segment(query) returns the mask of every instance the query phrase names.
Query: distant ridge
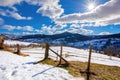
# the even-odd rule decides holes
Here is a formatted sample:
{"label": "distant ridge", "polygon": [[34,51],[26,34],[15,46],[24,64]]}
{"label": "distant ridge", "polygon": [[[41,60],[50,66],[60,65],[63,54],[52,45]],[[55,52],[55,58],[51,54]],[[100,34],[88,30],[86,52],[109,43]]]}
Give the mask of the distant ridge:
{"label": "distant ridge", "polygon": [[5,39],[11,39],[15,40],[24,39],[30,39],[39,38],[37,39],[41,38],[39,39],[44,38],[57,39],[61,38],[72,39],[74,42],[74,38],[75,39],[79,41],[89,40],[96,39],[112,38],[120,38],[120,33],[107,35],[83,35],[75,33],[65,32],[63,33],[51,35],[39,34],[28,35],[24,35],[20,36],[21,35],[17,36],[19,35],[7,34],[0,34],[1,35],[5,37]]}
{"label": "distant ridge", "polygon": [[120,33],[116,34],[106,35],[83,35],[75,33],[63,32],[65,33],[50,35],[39,34],[29,35],[25,35],[21,36],[6,34],[0,34],[5,37],[5,39],[11,40],[15,40],[28,42],[39,43],[44,43],[42,42],[53,44],[58,45],[62,43],[63,45],[79,48],[89,48],[90,43],[91,44],[93,45],[93,49],[96,50],[103,50],[109,46],[113,46],[118,50],[120,51]]}

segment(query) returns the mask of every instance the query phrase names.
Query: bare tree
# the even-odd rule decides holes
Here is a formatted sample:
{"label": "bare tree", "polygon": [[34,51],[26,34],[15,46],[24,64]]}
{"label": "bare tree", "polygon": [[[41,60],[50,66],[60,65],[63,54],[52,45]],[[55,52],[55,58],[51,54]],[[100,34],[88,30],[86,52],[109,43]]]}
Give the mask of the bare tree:
{"label": "bare tree", "polygon": [[106,54],[110,56],[110,59],[112,59],[112,56],[116,56],[116,58],[118,54],[119,56],[119,51],[113,46],[109,46],[105,49],[104,50],[104,54]]}

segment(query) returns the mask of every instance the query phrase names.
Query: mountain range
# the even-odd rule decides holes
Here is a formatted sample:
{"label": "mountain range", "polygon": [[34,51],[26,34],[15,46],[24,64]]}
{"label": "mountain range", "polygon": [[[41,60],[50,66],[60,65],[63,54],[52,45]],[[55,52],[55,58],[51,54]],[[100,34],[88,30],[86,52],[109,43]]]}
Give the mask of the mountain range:
{"label": "mountain range", "polygon": [[109,46],[113,46],[118,48],[119,51],[120,49],[120,33],[116,34],[106,35],[83,35],[75,33],[63,32],[65,33],[50,35],[39,34],[29,35],[20,35],[22,36],[7,34],[0,34],[0,35],[4,36],[5,39],[14,40],[24,41],[29,42],[38,43],[42,43],[44,42],[52,44],[62,44],[68,46],[80,48],[89,48],[89,45],[92,44],[94,49],[97,50],[103,50]]}

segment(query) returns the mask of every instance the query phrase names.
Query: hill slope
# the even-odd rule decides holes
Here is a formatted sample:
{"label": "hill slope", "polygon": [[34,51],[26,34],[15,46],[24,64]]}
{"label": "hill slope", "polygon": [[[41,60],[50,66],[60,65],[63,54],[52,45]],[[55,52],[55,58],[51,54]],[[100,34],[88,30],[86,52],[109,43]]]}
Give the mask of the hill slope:
{"label": "hill slope", "polygon": [[52,35],[45,35],[41,34],[29,35],[19,36],[3,34],[1,35],[5,36],[6,39],[16,40],[29,42],[38,43],[42,43],[44,42],[52,44],[59,44],[63,43],[61,44],[74,47],[81,48],[89,48],[89,45],[92,44],[94,49],[97,50],[103,50],[107,48],[108,46],[112,46],[116,48],[119,52],[120,50],[120,33],[116,34],[108,35],[93,35],[89,36],[91,35],[87,36],[78,34],[68,33],[70,32],[66,32],[64,33]]}

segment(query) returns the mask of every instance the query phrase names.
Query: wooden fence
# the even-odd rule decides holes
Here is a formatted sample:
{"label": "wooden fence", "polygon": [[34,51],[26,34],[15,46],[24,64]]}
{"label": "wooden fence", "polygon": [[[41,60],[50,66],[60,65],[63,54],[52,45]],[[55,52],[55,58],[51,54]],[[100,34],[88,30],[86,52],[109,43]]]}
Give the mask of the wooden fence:
{"label": "wooden fence", "polygon": [[[50,45],[46,43],[44,46],[45,48],[45,52],[44,59],[43,60],[36,62],[38,63],[45,60],[49,58],[49,51],[51,51],[56,55],[58,55],[56,56],[60,58],[59,62],[57,66],[63,66],[68,67],[69,66],[69,62],[64,58],[63,59],[62,54],[63,48],[61,43],[60,50],[60,54],[57,54],[59,53],[50,48]],[[92,49],[92,45],[90,45],[89,54],[88,61],[87,68],[85,72],[87,77],[86,76],[86,80],[90,80],[90,76],[91,74],[90,69],[91,59]],[[14,51],[14,53],[20,55],[24,56],[28,56],[28,55],[21,53],[20,49],[21,49],[20,45],[18,44],[15,46],[17,47],[17,51]],[[4,49],[4,39],[1,35],[0,38],[0,49]],[[64,61],[66,63],[63,64],[60,62]]]}
{"label": "wooden fence", "polygon": [[[56,56],[60,58],[59,62],[57,66],[67,66],[65,67],[69,66],[69,64],[67,60],[62,57],[62,49],[63,49],[61,44],[61,47],[60,54],[57,53],[57,52],[50,48],[50,45],[46,43],[44,46],[45,48],[45,55],[43,60],[36,62],[38,63],[44,61],[49,58],[49,49],[51,51],[56,55],[58,55]],[[62,60],[66,63],[64,64],[61,63]]]}
{"label": "wooden fence", "polygon": [[21,56],[30,56],[27,54],[21,53],[20,49],[21,51],[21,48],[19,44],[16,45],[17,49],[17,51],[13,50],[8,48],[8,46],[4,44],[4,37],[2,36],[0,36],[0,49],[8,51]]}

